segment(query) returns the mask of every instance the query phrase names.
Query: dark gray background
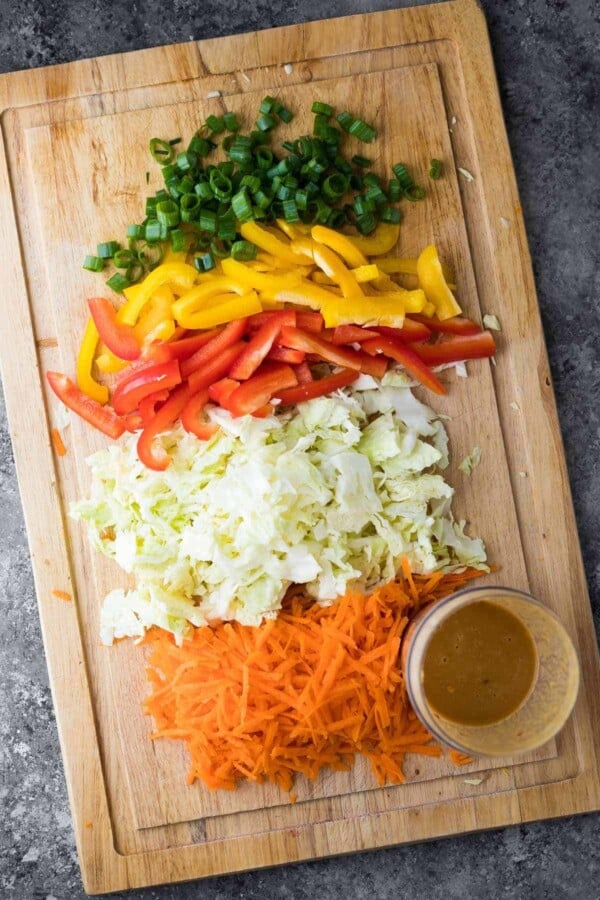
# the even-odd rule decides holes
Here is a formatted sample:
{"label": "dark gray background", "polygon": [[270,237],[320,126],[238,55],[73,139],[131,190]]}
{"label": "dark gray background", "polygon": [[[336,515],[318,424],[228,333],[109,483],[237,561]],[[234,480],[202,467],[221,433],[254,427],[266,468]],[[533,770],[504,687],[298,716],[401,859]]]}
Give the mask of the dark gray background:
{"label": "dark gray background", "polygon": [[[598,538],[600,419],[597,398],[600,385],[599,202],[600,127],[599,4],[593,0],[484,0],[533,259],[588,578],[596,617],[600,616],[600,545]],[[29,558],[3,404],[0,395],[0,671],[2,690],[0,697],[0,897],[12,900],[74,900],[84,896],[81,887],[37,616]],[[491,898],[599,900],[599,817],[591,815],[284,868],[134,893],[141,900],[256,898],[402,898],[406,900],[465,900]],[[221,0],[153,2],[82,0],[0,1],[0,71],[6,71],[331,16],[393,8],[405,4],[396,0],[331,0]]]}

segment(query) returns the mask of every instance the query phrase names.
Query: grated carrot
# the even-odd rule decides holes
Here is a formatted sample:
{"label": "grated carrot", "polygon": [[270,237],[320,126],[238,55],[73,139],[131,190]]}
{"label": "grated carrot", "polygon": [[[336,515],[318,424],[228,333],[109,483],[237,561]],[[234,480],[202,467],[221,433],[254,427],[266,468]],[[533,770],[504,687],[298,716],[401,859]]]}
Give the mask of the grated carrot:
{"label": "grated carrot", "polygon": [[67,449],[63,441],[60,433],[57,428],[52,428],[50,433],[54,448],[58,456],[62,457],[66,455]]}
{"label": "grated carrot", "polygon": [[66,602],[72,602],[72,596],[67,592],[57,589],[53,589],[51,592],[52,596],[58,599],[60,599]]}
{"label": "grated carrot", "polygon": [[439,756],[441,751],[409,706],[399,659],[401,637],[410,619],[421,607],[454,591],[482,572],[471,569],[444,575],[413,575],[406,561],[398,578],[366,596],[353,590],[330,607],[322,607],[297,593],[287,599],[279,616],[254,629],[235,622],[195,629],[179,648],[170,633],[157,628],[149,631],[144,641],[150,648],[148,678],[153,691],[144,704],[146,713],[154,718],[156,729],[151,738],[184,739],[190,755],[189,784],[200,778],[209,788],[234,789],[240,781],[273,782],[289,792],[298,773],[314,780],[322,768],[349,769],[358,753],[368,758],[379,783],[402,783],[405,753]]}

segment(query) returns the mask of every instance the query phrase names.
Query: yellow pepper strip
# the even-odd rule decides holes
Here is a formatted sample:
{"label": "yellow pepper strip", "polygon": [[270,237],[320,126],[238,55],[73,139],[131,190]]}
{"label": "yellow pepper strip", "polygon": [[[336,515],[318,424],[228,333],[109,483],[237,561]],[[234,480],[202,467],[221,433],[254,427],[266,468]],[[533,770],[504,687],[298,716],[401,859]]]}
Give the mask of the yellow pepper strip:
{"label": "yellow pepper strip", "polygon": [[370,302],[377,303],[397,303],[401,305],[406,313],[418,313],[422,312],[427,302],[425,294],[421,289],[409,291],[395,289],[393,292],[382,292],[368,298]]}
{"label": "yellow pepper strip", "polygon": [[310,277],[315,283],[329,286],[333,286],[334,284],[333,280],[327,275],[323,272],[319,270],[312,272]]}
{"label": "yellow pepper strip", "polygon": [[187,255],[187,251],[174,251],[169,247],[164,253],[163,257],[161,261],[162,264],[181,263],[186,263]]}
{"label": "yellow pepper strip", "polygon": [[250,291],[240,296],[232,296],[226,294],[212,298],[213,302],[210,306],[187,315],[181,320],[184,327],[191,329],[206,329],[254,314],[262,311],[262,306],[255,291]]}
{"label": "yellow pepper strip", "polygon": [[292,248],[303,254],[308,258],[312,257],[317,266],[340,287],[344,296],[349,297],[361,296],[363,292],[351,272],[337,254],[325,245],[312,240],[302,239],[291,243]]}
{"label": "yellow pepper strip", "polygon": [[214,305],[216,297],[231,294],[240,296],[247,292],[247,287],[234,278],[224,276],[216,276],[210,281],[197,285],[183,295],[172,304],[172,314],[181,326],[191,328],[184,320],[188,319],[190,315],[200,308]]}
{"label": "yellow pepper strip", "polygon": [[92,368],[97,345],[99,340],[99,334],[94,322],[91,318],[87,322],[77,360],[77,383],[81,391],[98,402],[104,404],[108,401],[109,395],[108,388],[95,380],[92,376]]}
{"label": "yellow pepper strip", "polygon": [[363,297],[356,299],[346,299],[342,301],[334,298],[322,305],[321,309],[326,327],[335,327],[342,324],[379,325],[400,328],[403,324],[405,311],[403,301],[404,295],[388,295],[383,297]]}
{"label": "yellow pepper strip", "polygon": [[115,355],[104,345],[100,343],[100,354],[95,358],[95,363],[99,370],[105,374],[115,374],[124,369],[130,362],[121,360]]}
{"label": "yellow pepper strip", "polygon": [[425,293],[427,300],[434,304],[437,316],[441,321],[460,314],[461,310],[445,279],[437,251],[434,245],[430,245],[421,252],[417,262],[417,274],[420,286]]}
{"label": "yellow pepper strip", "polygon": [[290,242],[277,236],[273,233],[262,227],[252,220],[243,224],[239,227],[243,237],[247,240],[281,260],[293,264],[302,263],[302,257],[293,252],[291,248]]}
{"label": "yellow pepper strip", "polygon": [[366,256],[378,256],[387,254],[394,248],[399,238],[400,228],[399,224],[384,223],[380,223],[372,234],[367,236],[359,235],[346,236],[358,250],[359,250]]}
{"label": "yellow pepper strip", "polygon": [[254,289],[272,295],[279,290],[288,287],[292,287],[300,282],[302,276],[294,270],[280,274],[262,273],[250,268],[246,264],[229,257],[222,260],[223,272],[229,277],[236,280],[248,290]]}
{"label": "yellow pepper strip", "polygon": [[342,300],[337,295],[315,284],[308,281],[303,280],[298,284],[291,287],[282,288],[274,294],[269,295],[274,301],[292,303],[301,306],[307,306],[312,309],[319,310],[325,305],[334,302],[339,304]]}
{"label": "yellow pepper strip", "polygon": [[[399,258],[389,257],[384,259],[379,260],[377,264],[382,272],[389,274],[404,274],[417,276],[417,264],[418,260],[413,258]],[[447,266],[442,263],[442,269],[444,276],[448,282],[453,281],[453,271]]]}
{"label": "yellow pepper strip", "polygon": [[367,264],[351,269],[352,274],[358,283],[374,282],[381,276],[381,272],[376,264]]}
{"label": "yellow pepper strip", "polygon": [[161,341],[165,342],[171,339],[175,333],[176,327],[175,323],[173,319],[160,321],[151,331],[150,331],[145,335],[144,342],[147,346],[148,345],[156,341]]}
{"label": "yellow pepper strip", "polygon": [[429,318],[431,318],[435,315],[436,307],[430,302],[428,300],[423,309],[422,313]]}
{"label": "yellow pepper strip", "polygon": [[367,265],[368,260],[355,243],[346,236],[332,229],[319,225],[317,225],[311,228],[311,235],[314,241],[324,244],[339,255],[349,267],[354,268]]}
{"label": "yellow pepper strip", "polygon": [[282,219],[277,219],[276,223],[280,230],[283,231],[290,240],[294,240],[299,239],[309,234],[312,226],[301,223],[289,223]]}
{"label": "yellow pepper strip", "polygon": [[161,323],[170,322],[174,329],[173,321],[172,306],[175,300],[173,293],[167,285],[164,285],[156,291],[154,295],[146,305],[134,329],[137,338],[140,343],[146,341],[150,333],[156,330]]}
{"label": "yellow pepper strip", "polygon": [[157,289],[166,284],[178,287],[186,291],[190,290],[196,282],[198,274],[195,268],[184,263],[175,262],[158,265],[140,284],[127,289],[127,301],[120,309],[118,313],[118,319],[126,324],[135,325],[142,310],[151,297],[155,295]]}

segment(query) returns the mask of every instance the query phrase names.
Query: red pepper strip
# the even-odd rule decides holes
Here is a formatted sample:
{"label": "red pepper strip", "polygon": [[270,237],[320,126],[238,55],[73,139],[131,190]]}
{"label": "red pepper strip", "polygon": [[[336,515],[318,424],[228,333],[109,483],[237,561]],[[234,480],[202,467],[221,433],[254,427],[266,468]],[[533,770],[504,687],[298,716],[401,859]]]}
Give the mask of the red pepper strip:
{"label": "red pepper strip", "polygon": [[140,345],[135,335],[133,327],[119,322],[116,317],[116,311],[109,299],[102,297],[96,297],[88,300],[89,309],[101,339],[108,349],[121,360],[134,360],[140,357]]}
{"label": "red pepper strip", "polygon": [[201,420],[200,416],[209,399],[209,394],[208,389],[203,389],[190,397],[185,406],[181,414],[181,421],[185,430],[193,434],[201,440],[208,440],[219,430],[219,426],[215,423]]}
{"label": "red pepper strip", "polygon": [[191,374],[188,381],[191,392],[195,394],[200,390],[208,387],[215,382],[228,375],[232,366],[247,345],[242,340],[235,344],[226,348],[216,356],[210,359],[199,369]]}
{"label": "red pepper strip", "polygon": [[277,346],[272,347],[267,356],[267,360],[272,360],[280,362],[284,362],[295,365],[302,363],[305,358],[305,353],[301,351]]}
{"label": "red pepper strip", "polygon": [[496,349],[494,338],[489,331],[483,331],[477,334],[452,337],[434,344],[415,344],[411,347],[421,360],[431,366],[452,362],[490,357],[495,355]]}
{"label": "red pepper strip", "polygon": [[[160,350],[166,354],[168,359],[177,359],[181,361],[189,358],[198,350],[220,334],[223,329],[219,328],[197,334],[174,342],[170,341],[160,345]],[[147,354],[151,355],[154,347],[158,344],[152,344],[148,349]]]}
{"label": "red pepper strip", "polygon": [[165,389],[151,394],[143,398],[140,402],[139,407],[139,411],[144,427],[149,424],[156,414],[158,404],[164,403],[170,395],[170,391]]}
{"label": "red pepper strip", "polygon": [[224,407],[224,404],[227,399],[240,384],[239,382],[227,377],[225,377],[209,386],[208,391],[209,398],[219,405]]}
{"label": "red pepper strip", "polygon": [[137,447],[139,458],[146,467],[158,471],[166,470],[170,463],[170,458],[164,449],[154,440],[157,436],[168,429],[178,418],[182,412],[190,396],[190,391],[188,386],[184,384],[172,391],[169,398],[142,432],[138,440]]}
{"label": "red pepper strip", "polygon": [[[295,310],[296,318],[296,326],[310,332],[318,333],[323,330],[324,323],[323,316],[318,312],[299,310]],[[263,325],[273,317],[281,312],[277,310],[266,310],[249,317],[248,322],[249,330],[254,330]]]}
{"label": "red pepper strip", "polygon": [[235,417],[256,412],[262,407],[279,391],[297,384],[297,378],[292,368],[284,364],[275,364],[266,371],[260,371],[239,386],[226,401],[226,407]]}
{"label": "red pepper strip", "polygon": [[299,384],[306,384],[310,383],[314,380],[312,374],[310,367],[306,361],[301,363],[294,366],[294,370]]}
{"label": "red pepper strip", "polygon": [[379,333],[403,343],[409,343],[426,340],[431,337],[432,331],[425,325],[405,318],[402,328],[395,328],[387,326],[374,326],[373,329]]}
{"label": "red pepper strip", "polygon": [[128,432],[133,433],[143,430],[144,426],[142,415],[139,412],[135,411],[124,416],[125,427]]}
{"label": "red pepper strip", "polygon": [[377,337],[377,332],[357,325],[342,325],[334,328],[331,340],[334,345],[342,345],[356,343],[360,343],[371,338]]}
{"label": "red pepper strip", "polygon": [[437,394],[446,394],[445,389],[438,379],[422,361],[412,348],[383,336],[366,342],[363,346],[366,352],[375,354],[380,352],[399,363],[414,377],[424,385]]}
{"label": "red pepper strip", "polygon": [[246,380],[253,374],[268,354],[279,335],[282,327],[287,326],[294,326],[296,322],[296,312],[289,310],[275,312],[273,316],[263,324],[251,339],[243,352],[230,371],[230,376],[237,380]]}
{"label": "red pepper strip", "polygon": [[69,408],[94,427],[115,440],[122,435],[126,426],[124,421],[110,406],[101,404],[86,395],[66,376],[57,372],[50,371],[45,374],[52,389],[59,399]]}
{"label": "red pepper strip", "polygon": [[140,373],[145,370],[152,368],[157,365],[157,361],[140,358],[130,364],[120,372],[116,374],[114,383],[113,392],[131,380],[135,375]]}
{"label": "red pepper strip", "polygon": [[358,353],[354,350],[335,346],[320,337],[302,331],[296,328],[285,327],[281,330],[280,345],[300,350],[306,353],[313,353],[317,355],[323,360],[342,366],[360,370],[361,360]]}
{"label": "red pepper strip", "polygon": [[244,335],[247,329],[247,319],[240,319],[229,322],[224,329],[187,359],[181,362],[181,371],[183,380],[191,375],[191,373],[201,369],[208,360],[216,356],[224,349],[239,341]]}
{"label": "red pepper strip", "polygon": [[441,321],[434,317],[430,318],[417,314],[410,314],[409,321],[413,321],[423,324],[431,331],[438,333],[465,335],[476,334],[482,331],[481,327],[476,323],[465,317],[457,316]]}
{"label": "red pepper strip", "polygon": [[388,360],[384,355],[370,356],[366,354],[362,354],[361,372],[372,376],[381,379],[387,370],[388,364]]}
{"label": "red pepper strip", "polygon": [[256,418],[265,418],[273,413],[273,407],[270,402],[253,411],[251,415]]}
{"label": "red pepper strip", "polygon": [[149,344],[145,344],[142,348],[142,356],[144,360],[148,360],[153,364],[157,364],[167,362],[174,358],[171,354],[167,343],[160,341],[154,341]]}
{"label": "red pepper strip", "polygon": [[160,364],[135,372],[132,378],[124,382],[119,383],[113,394],[113,404],[116,411],[120,414],[126,414],[138,408],[140,403],[143,398],[160,390],[170,389],[181,383],[181,378],[178,360],[173,360],[168,362]]}
{"label": "red pepper strip", "polygon": [[309,383],[301,384],[295,387],[279,391],[275,396],[283,404],[295,404],[331,393],[353,382],[358,378],[360,373],[352,369],[343,369],[338,372]]}

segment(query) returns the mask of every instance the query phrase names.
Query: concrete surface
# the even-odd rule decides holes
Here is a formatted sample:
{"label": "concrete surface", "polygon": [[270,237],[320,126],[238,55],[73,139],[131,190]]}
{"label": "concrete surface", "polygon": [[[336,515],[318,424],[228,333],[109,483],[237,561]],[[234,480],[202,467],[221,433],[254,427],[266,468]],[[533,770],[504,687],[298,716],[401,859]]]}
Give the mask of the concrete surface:
{"label": "concrete surface", "polygon": [[[507,123],[531,246],[588,578],[597,619],[600,612],[600,544],[597,540],[600,502],[600,410],[597,399],[600,386],[599,197],[599,6],[592,0],[484,0],[493,42]],[[37,617],[29,558],[3,405],[0,400],[0,670],[1,684],[0,707],[0,897],[10,900],[73,900],[83,898]],[[439,900],[496,898],[594,900],[600,899],[599,817],[592,815],[268,871],[134,893],[141,900],[260,898],[391,898]],[[319,18],[404,5],[399,2],[356,0],[228,0],[156,2],[81,0],[35,0],[29,3],[0,1],[0,71],[44,65],[97,55]]]}

